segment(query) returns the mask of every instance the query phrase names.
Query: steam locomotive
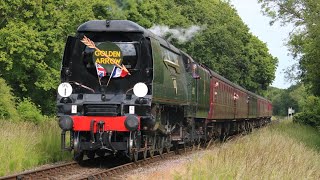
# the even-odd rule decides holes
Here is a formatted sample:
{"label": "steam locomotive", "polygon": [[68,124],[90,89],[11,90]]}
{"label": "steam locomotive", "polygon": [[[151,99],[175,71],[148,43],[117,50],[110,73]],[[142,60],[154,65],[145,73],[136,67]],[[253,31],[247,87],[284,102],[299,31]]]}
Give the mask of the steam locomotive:
{"label": "steam locomotive", "polygon": [[58,88],[57,103],[59,125],[62,130],[61,137],[62,149],[73,151],[75,160],[80,161],[86,156],[90,158],[107,154],[122,154],[134,161],[168,151],[178,146],[190,145],[215,139],[224,139],[228,135],[245,131],[250,131],[255,127],[261,126],[271,120],[272,110],[271,102],[264,98],[246,90],[214,72],[204,65],[197,62],[187,54],[172,45],[164,39],[135,23],[127,20],[93,20],[84,23],[78,27],[75,37],[68,36],[64,52],[61,70],[61,83]]}

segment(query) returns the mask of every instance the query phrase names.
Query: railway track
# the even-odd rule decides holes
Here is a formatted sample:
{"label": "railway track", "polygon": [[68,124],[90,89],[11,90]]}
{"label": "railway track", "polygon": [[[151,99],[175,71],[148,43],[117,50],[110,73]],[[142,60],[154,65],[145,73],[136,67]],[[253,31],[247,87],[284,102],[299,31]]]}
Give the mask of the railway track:
{"label": "railway track", "polygon": [[[25,172],[9,176],[4,177],[0,177],[0,180],[22,180],[45,179],[74,179],[81,180],[86,179],[90,180],[95,179],[103,179],[110,178],[125,172],[139,167],[143,167],[159,161],[163,159],[164,160],[170,157],[175,156],[176,152],[171,151],[162,155],[158,155],[134,162],[128,163],[122,162],[115,158],[110,158],[106,157],[102,158],[98,158],[91,160],[86,160],[80,166],[76,161],[71,162],[40,169]],[[184,149],[180,149],[178,154],[181,154],[192,151],[192,147]]]}
{"label": "railway track", "polygon": [[[74,179],[81,180],[86,179],[90,180],[97,179],[104,179],[113,177],[131,170],[135,169],[139,167],[144,167],[176,155],[177,154],[183,154],[191,152],[195,149],[199,149],[194,147],[189,147],[180,149],[176,151],[172,151],[158,155],[134,162],[119,161],[119,157],[110,156],[91,159],[85,160],[80,166],[76,161],[61,164],[39,169],[8,176],[0,177],[0,180],[21,180],[44,179]],[[229,136],[226,141],[234,140],[241,137],[244,134],[240,133],[235,135]],[[275,121],[269,124],[277,123],[279,121]]]}

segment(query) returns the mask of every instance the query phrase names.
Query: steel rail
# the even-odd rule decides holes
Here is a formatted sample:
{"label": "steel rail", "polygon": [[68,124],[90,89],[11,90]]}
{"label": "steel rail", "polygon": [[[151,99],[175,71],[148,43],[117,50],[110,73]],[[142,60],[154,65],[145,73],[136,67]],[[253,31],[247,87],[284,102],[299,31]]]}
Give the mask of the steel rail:
{"label": "steel rail", "polygon": [[175,152],[173,151],[168,152],[170,153],[165,153],[161,155],[157,155],[153,157],[151,157],[135,162],[128,163],[123,165],[117,166],[113,168],[101,170],[101,171],[91,175],[82,177],[77,179],[78,180],[86,180],[103,179],[107,179],[109,178],[120,174],[136,168],[141,167],[152,164],[153,163],[161,161],[159,160],[164,160],[169,157],[171,157],[175,155]]}
{"label": "steel rail", "polygon": [[[110,178],[138,167],[143,167],[151,164],[156,162],[160,162],[160,160],[164,160],[171,156],[186,154],[186,153],[194,151],[196,146],[189,146],[187,147],[183,147],[175,151],[171,151],[164,153],[161,155],[157,155],[140,160],[136,162],[124,163],[119,164],[119,163],[112,164],[111,168],[106,166],[102,168],[98,166],[95,167],[89,166],[88,167],[79,165],[78,163],[74,161],[57,165],[54,165],[50,167],[42,168],[4,177],[0,177],[0,180],[13,180],[44,179],[76,179],[81,180],[86,179],[90,180],[97,179],[103,179]],[[242,136],[244,135],[240,133],[228,137],[225,141],[228,141],[236,139],[236,137]],[[91,160],[87,160],[83,163],[90,165]],[[107,164],[108,160],[101,162]],[[93,160],[100,160],[97,158]]]}
{"label": "steel rail", "polygon": [[[2,177],[0,177],[0,180],[21,180],[44,179],[91,179],[99,179],[107,177],[111,177],[135,168],[145,166],[153,163],[158,162],[162,159],[165,160],[166,158],[174,156],[177,152],[172,151],[159,155],[155,155],[155,156],[133,162],[128,163],[109,168],[100,168],[98,167],[94,168],[91,166],[88,167],[80,165],[75,161],[44,168],[29,171],[13,175]],[[79,172],[79,174],[84,171],[83,175],[78,175],[74,172]],[[182,154],[181,152],[176,154]],[[88,162],[91,160],[87,160]],[[178,150],[181,151],[183,150]]]}
{"label": "steel rail", "polygon": [[13,180],[37,179],[42,179],[47,177],[53,174],[59,173],[63,168],[63,172],[64,171],[71,168],[75,168],[75,166],[80,166],[77,162],[73,161],[74,162],[70,162],[57,165],[54,165],[50,167],[42,168],[34,170],[28,171],[21,173],[13,175],[2,177],[0,177],[0,180]]}

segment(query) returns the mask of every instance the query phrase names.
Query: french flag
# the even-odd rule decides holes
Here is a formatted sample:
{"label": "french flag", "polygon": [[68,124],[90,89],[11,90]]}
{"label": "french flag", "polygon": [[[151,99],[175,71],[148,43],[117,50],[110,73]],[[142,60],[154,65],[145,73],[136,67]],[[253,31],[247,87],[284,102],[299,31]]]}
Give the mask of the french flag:
{"label": "french flag", "polygon": [[114,67],[114,68],[111,75],[112,78],[123,77],[127,76],[128,74],[128,72],[117,67]]}
{"label": "french flag", "polygon": [[106,68],[103,68],[100,64],[96,63],[97,74],[99,78],[101,78],[105,76],[106,76],[107,72],[105,69]]}

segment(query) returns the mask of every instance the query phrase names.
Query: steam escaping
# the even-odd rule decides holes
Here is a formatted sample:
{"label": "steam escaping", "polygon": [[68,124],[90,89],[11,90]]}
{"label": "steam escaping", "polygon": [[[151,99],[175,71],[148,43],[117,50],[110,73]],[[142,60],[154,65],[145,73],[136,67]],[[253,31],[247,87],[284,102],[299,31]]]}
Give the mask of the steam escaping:
{"label": "steam escaping", "polygon": [[161,37],[165,38],[169,41],[173,40],[171,39],[176,39],[181,43],[183,43],[190,40],[192,38],[200,31],[204,29],[199,26],[196,26],[194,25],[188,28],[175,28],[171,29],[167,26],[155,25],[148,29],[155,34]]}

